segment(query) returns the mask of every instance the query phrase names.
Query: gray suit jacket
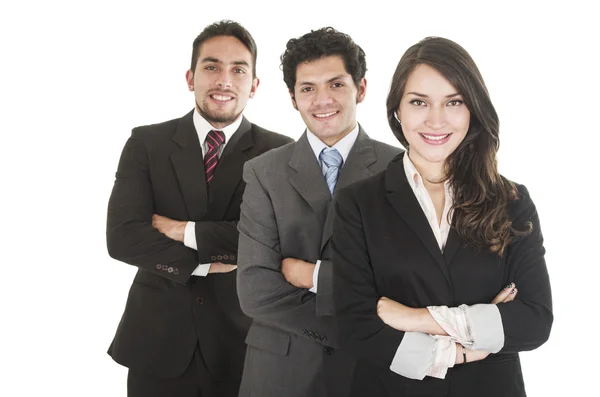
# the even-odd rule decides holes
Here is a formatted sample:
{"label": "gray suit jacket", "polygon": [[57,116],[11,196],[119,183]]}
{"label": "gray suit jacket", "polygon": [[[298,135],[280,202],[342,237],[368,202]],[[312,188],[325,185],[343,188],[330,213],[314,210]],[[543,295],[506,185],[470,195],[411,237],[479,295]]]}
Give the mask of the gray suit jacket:
{"label": "gray suit jacket", "polygon": [[[347,385],[353,366],[352,362],[338,350],[337,334],[332,316],[334,312],[331,288],[332,281],[330,243],[333,222],[332,199],[318,162],[305,133],[298,141],[273,150],[247,162],[244,168],[244,179],[246,184],[238,227],[240,233],[238,256],[237,289],[242,311],[254,319],[246,340],[248,346],[239,396],[259,395],[263,397],[278,396],[328,396],[342,397],[346,390],[340,391],[339,387]],[[398,148],[373,140],[360,128],[358,136],[339,175],[336,190],[355,182],[383,171],[392,158],[402,151]],[[280,271],[281,260],[287,256],[314,263],[321,259],[317,294],[288,284]]]}

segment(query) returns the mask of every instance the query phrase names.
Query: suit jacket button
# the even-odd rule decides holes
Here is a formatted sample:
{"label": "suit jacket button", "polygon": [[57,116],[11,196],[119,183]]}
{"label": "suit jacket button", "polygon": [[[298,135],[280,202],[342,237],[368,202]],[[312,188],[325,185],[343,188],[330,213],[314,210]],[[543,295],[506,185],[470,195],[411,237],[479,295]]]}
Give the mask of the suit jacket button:
{"label": "suit jacket button", "polygon": [[167,265],[162,265],[162,270],[165,271],[169,268],[168,267]]}
{"label": "suit jacket button", "polygon": [[324,342],[326,341],[326,337],[322,336],[319,336],[319,340],[320,342]]}
{"label": "suit jacket button", "polygon": [[173,267],[169,267],[167,271],[169,272],[167,273],[173,273],[174,270]]}
{"label": "suit jacket button", "polygon": [[334,349],[331,347],[328,346],[324,348],[324,352],[328,355],[332,355],[334,353]]}
{"label": "suit jacket button", "polygon": [[223,259],[226,260],[230,259],[229,258],[229,256],[227,255],[223,255]]}
{"label": "suit jacket button", "polygon": [[173,272],[176,276],[177,275],[179,274],[179,271],[176,267]]}
{"label": "suit jacket button", "polygon": [[215,256],[211,256],[211,260],[214,261],[218,260],[217,259],[217,257]]}
{"label": "suit jacket button", "polygon": [[217,256],[217,260],[219,260],[219,261],[223,259],[223,256],[219,255]]}
{"label": "suit jacket button", "polygon": [[197,303],[201,305],[203,304],[203,297],[197,297],[196,300]]}
{"label": "suit jacket button", "polygon": [[306,336],[307,334],[308,336],[308,331],[305,329],[303,329],[302,332],[302,334]]}
{"label": "suit jacket button", "polygon": [[160,264],[156,264],[156,269],[159,270],[161,269],[162,265]]}
{"label": "suit jacket button", "polygon": [[231,255],[230,258],[231,260],[235,260],[235,255]]}

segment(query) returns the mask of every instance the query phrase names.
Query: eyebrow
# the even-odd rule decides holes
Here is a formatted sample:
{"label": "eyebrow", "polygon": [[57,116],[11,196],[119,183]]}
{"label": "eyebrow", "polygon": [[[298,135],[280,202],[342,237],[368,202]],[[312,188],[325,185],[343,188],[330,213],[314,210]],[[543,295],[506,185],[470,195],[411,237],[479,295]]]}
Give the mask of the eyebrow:
{"label": "eyebrow", "polygon": [[[340,74],[328,80],[327,79],[327,83],[330,83],[336,80],[343,80],[344,76],[345,75]],[[298,85],[314,85],[317,83],[306,81],[300,81],[302,82],[297,82]]]}
{"label": "eyebrow", "polygon": [[[216,58],[212,57],[206,57],[201,60],[202,63],[210,62],[208,63],[216,63],[223,64],[224,62]],[[233,61],[232,64],[237,65],[249,66],[248,62],[244,61]]]}
{"label": "eyebrow", "polygon": [[[417,96],[425,98],[428,98],[428,95],[422,94],[423,93],[413,92],[408,92],[407,95],[411,94]],[[447,98],[455,97],[456,96],[460,96],[461,94],[457,92],[455,93],[444,96]]]}

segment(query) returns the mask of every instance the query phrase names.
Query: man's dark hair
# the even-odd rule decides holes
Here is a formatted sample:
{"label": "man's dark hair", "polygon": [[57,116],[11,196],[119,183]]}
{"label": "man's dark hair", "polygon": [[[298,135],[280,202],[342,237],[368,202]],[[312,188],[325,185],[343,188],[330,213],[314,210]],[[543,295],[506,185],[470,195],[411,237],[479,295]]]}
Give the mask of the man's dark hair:
{"label": "man's dark hair", "polygon": [[223,20],[207,26],[196,38],[193,43],[193,48],[191,64],[191,71],[194,72],[198,61],[201,45],[206,41],[212,38],[220,36],[229,36],[234,37],[244,44],[250,52],[252,57],[252,70],[253,78],[256,78],[256,69],[257,49],[255,41],[249,32],[239,23],[229,20]]}
{"label": "man's dark hair", "polygon": [[296,81],[296,76],[297,66],[302,63],[312,61],[329,56],[340,56],[343,60],[347,73],[351,75],[356,87],[365,75],[367,69],[366,64],[365,54],[361,47],[355,43],[349,35],[342,33],[331,27],[325,27],[306,34],[299,38],[290,39],[287,43],[285,52],[281,56],[281,67],[283,71],[284,80],[290,92],[294,93],[294,88]]}

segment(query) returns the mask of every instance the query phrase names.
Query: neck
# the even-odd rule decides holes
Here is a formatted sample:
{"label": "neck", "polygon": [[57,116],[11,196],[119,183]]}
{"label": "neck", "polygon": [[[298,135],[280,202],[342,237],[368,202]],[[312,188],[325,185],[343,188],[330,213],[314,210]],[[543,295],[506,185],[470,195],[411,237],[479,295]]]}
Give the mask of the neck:
{"label": "neck", "polygon": [[432,188],[442,187],[443,182],[446,176],[444,168],[445,162],[433,163],[429,162],[416,156],[411,156],[410,150],[408,156],[421,176],[424,184],[427,189]]}
{"label": "neck", "polygon": [[328,147],[332,147],[336,144],[342,139],[346,136],[352,131],[354,130],[354,126],[348,130],[342,133],[332,137],[320,138],[322,142],[326,144]]}

